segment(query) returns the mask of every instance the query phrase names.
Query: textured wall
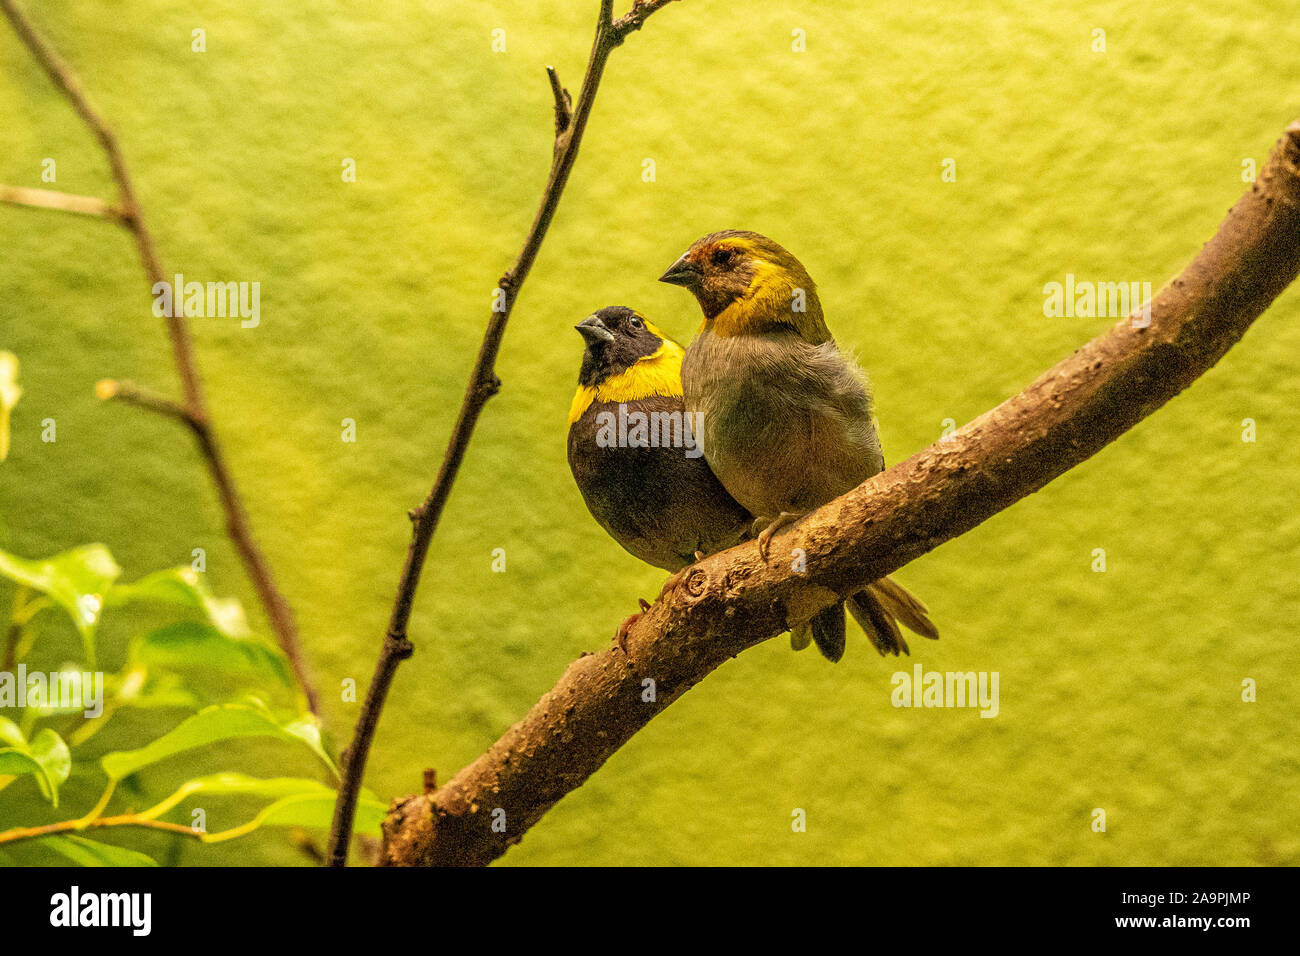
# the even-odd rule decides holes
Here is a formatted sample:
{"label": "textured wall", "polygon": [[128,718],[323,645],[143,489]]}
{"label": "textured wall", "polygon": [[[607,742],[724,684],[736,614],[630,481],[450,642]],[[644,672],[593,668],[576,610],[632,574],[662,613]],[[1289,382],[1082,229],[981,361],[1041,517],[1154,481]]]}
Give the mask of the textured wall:
{"label": "textured wall", "polygon": [[[654,279],[699,234],[728,226],[762,230],[795,251],[818,281],[831,328],[872,373],[887,461],[895,462],[996,403],[1112,320],[1043,317],[1043,284],[1066,279],[1161,283],[1196,251],[1243,189],[1243,159],[1260,161],[1300,107],[1296,3],[1156,3],[973,2],[835,13],[828,4],[686,1],[659,14],[612,59],[573,179],[507,336],[499,370],[506,386],[486,412],[433,550],[410,633],[419,650],[398,676],[367,781],[384,798],[417,789],[425,765],[448,774],[478,754],[663,578],[619,550],[586,514],[564,463],[565,418],[582,346],[571,325],[601,305],[632,304],[685,341],[698,323],[693,302]],[[901,663],[879,659],[858,633],[837,667],[776,640],[729,664],[669,710],[536,828],[506,863],[1300,864],[1294,736],[1299,443],[1300,297],[1291,289],[1211,374],[1090,463],[898,575],[929,604],[944,636]],[[263,543],[295,605],[336,737],[346,739],[357,708],[338,699],[342,679],[368,680],[409,533],[405,513],[429,486],[496,283],[529,225],[552,148],[547,63],[577,89],[596,4],[205,5],[190,12],[151,0],[125,6],[28,4],[118,129],[169,270],[194,278],[262,282],[262,325],[193,321],[212,404]],[[189,442],[172,424],[94,401],[93,382],[108,375],[171,387],[169,357],[128,239],[106,223],[0,207],[0,347],[20,356],[25,394],[14,414],[13,452],[0,467],[0,546],[30,556],[102,540],[133,578],[207,547],[212,586],[254,605]],[[40,187],[40,160],[57,158],[59,189],[110,196],[106,168],[91,139],[7,32],[0,32],[0,182]],[[919,661],[927,670],[998,671],[1001,713],[892,708],[890,675]],[[221,847],[183,847],[182,862],[288,862],[300,859],[274,831]],[[0,824],[33,803],[17,783],[0,795]],[[280,752],[250,747],[249,767],[280,768]],[[75,653],[72,634],[50,633],[52,660]],[[93,800],[95,780],[72,780],[70,806]],[[44,417],[58,420],[58,442],[39,442]],[[340,182],[342,158],[356,158],[358,182]],[[175,781],[164,766],[145,778],[151,790]],[[190,52],[193,28],[207,29],[207,53]],[[790,832],[794,807],[807,810],[808,832]],[[1095,807],[1107,809],[1108,833],[1091,832]],[[1240,701],[1245,677],[1258,681],[1258,702]],[[351,417],[359,441],[340,442],[340,420]],[[506,53],[491,52],[492,29],[506,29]],[[507,550],[507,572],[490,571],[496,547]],[[956,159],[957,182],[941,181],[944,159]],[[792,30],[806,31],[806,53],[791,51]],[[1106,52],[1091,51],[1093,29],[1106,30]]]}

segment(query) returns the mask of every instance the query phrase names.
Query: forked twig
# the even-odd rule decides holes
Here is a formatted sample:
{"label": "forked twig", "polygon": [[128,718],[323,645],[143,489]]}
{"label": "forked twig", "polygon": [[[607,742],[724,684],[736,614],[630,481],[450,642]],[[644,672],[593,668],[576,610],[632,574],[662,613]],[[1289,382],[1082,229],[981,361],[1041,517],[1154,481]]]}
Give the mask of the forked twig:
{"label": "forked twig", "polygon": [[547,69],[556,105],[556,133],[552,164],[538,211],[517,260],[499,280],[497,301],[488,323],[443,460],[429,496],[410,513],[413,532],[381,651],[351,743],[343,755],[341,781],[328,854],[330,866],[345,866],[354,812],[369,749],[397,667],[414,651],[406,634],[414,598],[427,552],[483,407],[502,385],[494,369],[504,332],[519,291],[533,265],[573,167],[608,57],[630,32],[640,29],[647,17],[673,0],[638,1],[627,15],[614,21],[612,14],[613,0],[601,0],[595,37],[576,107],[567,115],[569,100],[552,68]]}

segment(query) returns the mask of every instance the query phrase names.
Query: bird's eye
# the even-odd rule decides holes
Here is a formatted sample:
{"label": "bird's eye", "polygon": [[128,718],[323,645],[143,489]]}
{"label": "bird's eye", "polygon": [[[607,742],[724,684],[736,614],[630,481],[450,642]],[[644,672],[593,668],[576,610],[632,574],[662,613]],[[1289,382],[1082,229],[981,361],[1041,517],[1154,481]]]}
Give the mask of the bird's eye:
{"label": "bird's eye", "polygon": [[630,327],[634,330],[641,330],[644,326],[642,320],[636,317],[632,317],[629,323]]}
{"label": "bird's eye", "polygon": [[733,254],[733,250],[726,247],[721,247],[716,249],[712,252],[711,259],[714,265],[721,266],[725,266],[731,261]]}

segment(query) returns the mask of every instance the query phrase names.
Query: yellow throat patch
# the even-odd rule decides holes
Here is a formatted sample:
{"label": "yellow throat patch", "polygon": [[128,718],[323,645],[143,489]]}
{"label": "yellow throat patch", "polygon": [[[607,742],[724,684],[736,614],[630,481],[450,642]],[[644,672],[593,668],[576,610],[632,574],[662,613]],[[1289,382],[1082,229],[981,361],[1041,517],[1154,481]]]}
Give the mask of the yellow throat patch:
{"label": "yellow throat patch", "polygon": [[661,344],[656,351],[637,360],[632,366],[617,374],[609,377],[596,386],[579,386],[572,402],[568,421],[570,425],[576,423],[593,403],[626,402],[654,396],[682,396],[681,368],[684,351],[680,345],[665,336],[647,322],[647,328],[661,338]]}

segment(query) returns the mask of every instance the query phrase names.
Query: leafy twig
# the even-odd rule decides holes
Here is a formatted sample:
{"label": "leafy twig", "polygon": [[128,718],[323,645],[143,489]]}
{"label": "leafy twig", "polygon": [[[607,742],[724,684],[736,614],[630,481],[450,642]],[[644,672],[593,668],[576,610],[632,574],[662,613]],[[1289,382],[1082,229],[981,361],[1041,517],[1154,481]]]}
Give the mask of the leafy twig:
{"label": "leafy twig", "polygon": [[[212,426],[193,349],[188,322],[179,301],[166,318],[174,363],[182,386],[183,402],[165,402],[171,417],[182,419],[194,434],[217,490],[226,519],[226,528],[259,597],[282,650],[288,658],[313,712],[318,710],[317,698],[302,654],[297,626],[291,608],[275,582],[271,567],[253,536],[249,517]],[[119,193],[118,205],[94,212],[121,224],[133,237],[150,289],[166,281],[155,246],[115,134],[89,102],[75,73],[39,33],[13,0],[0,0],[0,8],[44,72],[95,136],[106,155]],[[26,204],[89,213],[91,204],[101,201],[38,190],[27,190]],[[137,405],[164,411],[160,402],[136,401]]]}

